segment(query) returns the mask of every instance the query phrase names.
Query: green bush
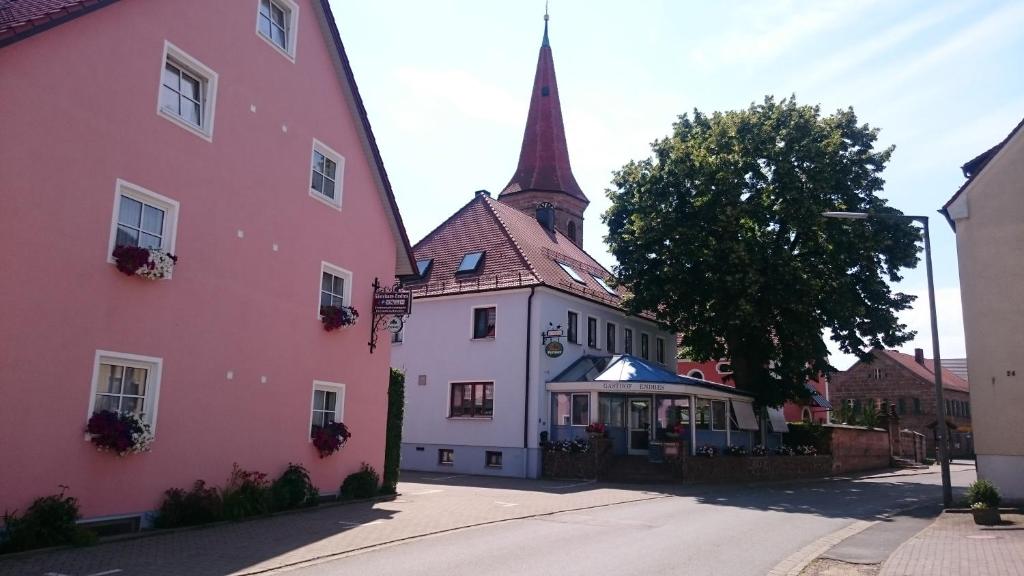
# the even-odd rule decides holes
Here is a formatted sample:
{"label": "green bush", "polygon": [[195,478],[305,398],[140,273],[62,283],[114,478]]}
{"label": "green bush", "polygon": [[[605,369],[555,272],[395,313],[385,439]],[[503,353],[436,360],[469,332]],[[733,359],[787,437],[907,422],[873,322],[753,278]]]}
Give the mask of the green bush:
{"label": "green bush", "polygon": [[966,495],[969,507],[981,504],[989,508],[998,508],[1001,498],[997,489],[990,481],[982,479],[978,479],[969,486]]}
{"label": "green bush", "polygon": [[318,492],[311,482],[308,472],[304,467],[298,464],[289,464],[288,468],[274,481],[270,488],[272,510],[283,510],[301,507],[314,506],[318,504],[319,496]]}
{"label": "green bush", "polygon": [[783,444],[790,446],[813,446],[818,454],[831,454],[831,441],[832,429],[816,423],[812,423],[800,422],[801,423],[790,422],[788,424],[789,432],[783,434]]}
{"label": "green bush", "polygon": [[16,512],[3,514],[5,531],[0,535],[0,553],[67,544],[84,545],[93,543],[96,539],[96,534],[79,526],[75,523],[80,517],[77,499],[63,495],[67,487],[63,486],[59,494],[37,498],[27,509],[24,515],[18,516]]}
{"label": "green bush", "polygon": [[404,413],[404,390],[405,376],[403,372],[391,368],[388,392],[388,408],[386,432],[385,462],[383,472],[383,484],[380,489],[381,493],[390,494],[396,493],[398,480],[401,451],[401,442]]}
{"label": "green bush", "polygon": [[251,516],[261,515],[269,512],[271,507],[271,497],[270,484],[265,473],[244,470],[235,463],[227,484],[222,492],[224,511],[224,516],[229,519],[236,520]]}
{"label": "green bush", "polygon": [[340,494],[342,499],[356,499],[369,498],[377,495],[380,482],[379,475],[372,467],[365,463],[363,463],[360,471],[349,475],[343,482],[340,488]]}
{"label": "green bush", "polygon": [[223,500],[219,490],[215,487],[206,487],[204,480],[197,480],[189,491],[178,488],[173,488],[166,491],[154,523],[157,528],[170,528],[195,525],[219,521],[224,518],[224,509]]}

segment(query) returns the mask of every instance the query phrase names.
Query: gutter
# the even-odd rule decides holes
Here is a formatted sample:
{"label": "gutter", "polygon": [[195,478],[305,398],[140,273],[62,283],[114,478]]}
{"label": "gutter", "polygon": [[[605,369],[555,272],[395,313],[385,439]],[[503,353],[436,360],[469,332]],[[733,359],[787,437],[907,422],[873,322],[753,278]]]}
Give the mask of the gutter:
{"label": "gutter", "polygon": [[535,294],[536,286],[531,286],[528,300],[526,322],[527,333],[526,342],[525,369],[526,382],[524,400],[524,419],[523,438],[524,460],[524,477],[528,477],[528,461],[525,457],[528,453],[528,430],[530,411],[530,374],[531,364],[530,360],[531,354],[531,342],[532,330],[531,326],[532,316],[532,300]]}

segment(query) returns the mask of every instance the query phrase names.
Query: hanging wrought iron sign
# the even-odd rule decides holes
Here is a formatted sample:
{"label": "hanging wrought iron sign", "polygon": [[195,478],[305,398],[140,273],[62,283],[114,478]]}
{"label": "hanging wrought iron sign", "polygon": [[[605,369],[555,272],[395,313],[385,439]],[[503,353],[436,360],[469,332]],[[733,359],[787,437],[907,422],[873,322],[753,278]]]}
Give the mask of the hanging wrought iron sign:
{"label": "hanging wrought iron sign", "polygon": [[548,357],[555,358],[560,356],[563,354],[564,350],[562,343],[557,340],[551,340],[544,345],[544,349],[545,353]]}
{"label": "hanging wrought iron sign", "polygon": [[565,350],[560,340],[565,335],[560,325],[555,325],[549,322],[549,328],[542,333],[542,342],[545,353],[548,357],[555,358],[561,356]]}
{"label": "hanging wrought iron sign", "polygon": [[411,291],[401,289],[401,283],[397,280],[390,289],[382,287],[377,277],[373,284],[373,303],[370,339],[368,343],[372,354],[376,346],[378,333],[383,327],[392,333],[400,332],[404,324],[404,318],[411,313],[412,295]]}

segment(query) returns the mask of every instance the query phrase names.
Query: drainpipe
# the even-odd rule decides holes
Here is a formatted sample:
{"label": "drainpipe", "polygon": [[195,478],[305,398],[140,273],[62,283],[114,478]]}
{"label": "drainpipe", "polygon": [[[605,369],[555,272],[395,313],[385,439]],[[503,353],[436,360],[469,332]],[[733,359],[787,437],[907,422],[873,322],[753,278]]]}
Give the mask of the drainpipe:
{"label": "drainpipe", "polygon": [[532,329],[531,325],[532,317],[532,302],[535,292],[535,286],[531,286],[531,290],[528,300],[526,322],[527,333],[526,342],[525,372],[526,378],[526,382],[524,400],[524,419],[523,438],[524,460],[524,478],[528,478],[528,430],[530,414],[530,390],[531,350],[532,352],[531,343]]}

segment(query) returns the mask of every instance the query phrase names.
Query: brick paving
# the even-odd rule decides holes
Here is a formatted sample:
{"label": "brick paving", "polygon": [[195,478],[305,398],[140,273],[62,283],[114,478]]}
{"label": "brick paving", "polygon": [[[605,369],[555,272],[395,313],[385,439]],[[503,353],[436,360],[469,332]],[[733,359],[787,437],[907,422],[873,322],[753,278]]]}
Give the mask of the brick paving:
{"label": "brick paving", "polygon": [[401,495],[393,500],[333,506],[206,528],[191,529],[104,543],[90,548],[44,551],[0,559],[0,576],[171,576],[211,576],[259,574],[278,568],[417,537],[479,525],[539,515],[666,497],[667,493],[618,488],[582,482],[545,482],[473,477],[435,478],[446,483],[437,484],[428,476],[400,484]]}
{"label": "brick paving", "polygon": [[1004,524],[1000,526],[986,527],[975,525],[971,514],[947,512],[941,515],[932,525],[901,545],[883,564],[879,576],[932,576],[940,574],[944,576],[1024,576],[1024,515],[1003,513]]}

